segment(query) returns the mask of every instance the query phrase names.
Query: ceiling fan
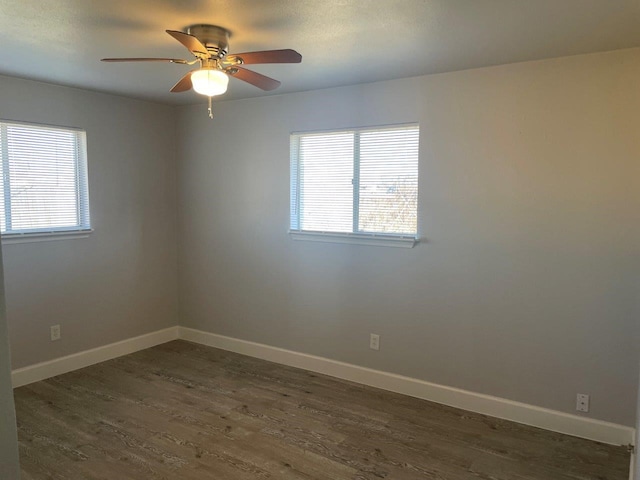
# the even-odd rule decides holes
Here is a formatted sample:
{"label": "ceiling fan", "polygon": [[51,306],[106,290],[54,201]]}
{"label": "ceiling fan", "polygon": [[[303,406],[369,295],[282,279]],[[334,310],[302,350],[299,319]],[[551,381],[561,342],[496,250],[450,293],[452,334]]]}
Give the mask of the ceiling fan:
{"label": "ceiling fan", "polygon": [[233,77],[246,82],[266,91],[272,90],[281,85],[279,81],[256,72],[244,68],[240,65],[282,63],[300,63],[302,59],[301,55],[294,50],[290,49],[259,51],[234,54],[228,54],[230,32],[224,28],[215,25],[200,24],[189,26],[185,32],[170,30],[165,31],[187,48],[195,57],[193,61],[171,58],[103,58],[103,62],[165,62],[190,65],[199,64],[200,68],[191,71],[186,74],[169,90],[174,93],[187,91],[193,88],[196,92],[209,97],[209,115],[212,119],[211,100],[213,96],[226,93],[229,77]]}

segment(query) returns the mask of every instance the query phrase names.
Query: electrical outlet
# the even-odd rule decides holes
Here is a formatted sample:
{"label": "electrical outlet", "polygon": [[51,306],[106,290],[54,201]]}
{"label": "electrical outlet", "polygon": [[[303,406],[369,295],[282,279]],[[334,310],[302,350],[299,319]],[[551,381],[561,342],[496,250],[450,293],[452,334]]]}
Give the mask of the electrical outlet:
{"label": "electrical outlet", "polygon": [[60,340],[61,336],[61,329],[60,325],[54,325],[50,327],[50,331],[51,341],[55,341]]}
{"label": "electrical outlet", "polygon": [[576,410],[579,411],[584,412],[588,412],[589,410],[589,403],[590,399],[589,395],[585,394],[577,394],[576,403]]}
{"label": "electrical outlet", "polygon": [[372,334],[374,333],[370,334],[370,348],[374,350],[379,350],[380,344],[380,336],[377,334]]}

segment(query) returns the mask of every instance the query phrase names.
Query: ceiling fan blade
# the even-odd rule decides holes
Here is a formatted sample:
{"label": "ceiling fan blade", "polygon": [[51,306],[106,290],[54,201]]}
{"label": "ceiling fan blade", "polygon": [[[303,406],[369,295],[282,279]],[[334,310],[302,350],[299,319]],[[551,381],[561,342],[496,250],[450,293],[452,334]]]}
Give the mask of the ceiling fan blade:
{"label": "ceiling fan blade", "polygon": [[284,49],[280,50],[274,50],[250,52],[229,55],[225,58],[233,62],[237,61],[241,64],[256,64],[279,63],[300,63],[302,59],[301,54],[291,49]]}
{"label": "ceiling fan blade", "polygon": [[232,67],[224,71],[230,75],[253,85],[263,90],[268,91],[275,89],[280,86],[281,82],[256,72],[239,67]]}
{"label": "ceiling fan blade", "polygon": [[191,74],[192,76],[193,70],[185,75],[171,88],[170,92],[177,93],[187,91],[191,89],[192,87]]}
{"label": "ceiling fan blade", "polygon": [[181,64],[187,64],[188,62],[182,59],[164,58],[104,58],[100,61],[107,62],[167,62]]}
{"label": "ceiling fan blade", "polygon": [[199,58],[204,56],[209,59],[210,55],[206,47],[194,36],[183,32],[170,30],[165,31],[181,43],[192,53]]}

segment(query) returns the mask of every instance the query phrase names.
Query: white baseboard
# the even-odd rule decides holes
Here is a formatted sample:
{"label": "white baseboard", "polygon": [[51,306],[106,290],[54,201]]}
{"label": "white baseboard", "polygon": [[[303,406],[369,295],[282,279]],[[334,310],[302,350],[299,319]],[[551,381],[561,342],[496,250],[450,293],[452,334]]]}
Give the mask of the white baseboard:
{"label": "white baseboard", "polygon": [[635,430],[630,427],[603,421],[591,419],[505,399],[436,384],[404,376],[362,367],[325,358],[183,327],[178,327],[179,338],[197,343],[222,349],[351,381],[487,415],[557,432],[615,445],[634,444]]}
{"label": "white baseboard", "polygon": [[92,365],[101,362],[122,356],[170,341],[178,339],[178,327],[172,327],[154,332],[129,339],[44,362],[21,368],[12,371],[12,383],[15,388]]}
{"label": "white baseboard", "polygon": [[635,430],[630,427],[556,411],[527,404],[432,383],[417,379],[382,371],[375,370],[329,359],[184,327],[172,327],[166,329],[18,369],[12,371],[12,381],[14,388],[92,365],[177,339],[181,339],[331,376],[491,416],[562,433],[615,445],[635,444]]}

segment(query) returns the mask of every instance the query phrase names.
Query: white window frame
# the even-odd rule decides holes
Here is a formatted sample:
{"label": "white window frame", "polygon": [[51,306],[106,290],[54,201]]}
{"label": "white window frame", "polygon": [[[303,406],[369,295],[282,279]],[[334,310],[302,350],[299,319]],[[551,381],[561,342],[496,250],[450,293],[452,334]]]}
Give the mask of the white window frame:
{"label": "white window frame", "polygon": [[419,129],[419,123],[411,123],[409,124],[401,124],[365,127],[324,130],[297,132],[292,132],[290,138],[290,224],[289,235],[294,240],[299,240],[319,242],[357,244],[362,245],[413,248],[419,241],[418,231],[414,234],[377,233],[357,231],[359,219],[359,183],[360,179],[359,164],[360,159],[357,145],[354,150],[353,203],[353,232],[336,232],[301,230],[300,225],[300,178],[299,174],[300,162],[299,156],[300,142],[300,136],[328,133],[354,132],[354,144],[359,145],[359,137],[362,132],[390,130],[407,127],[415,127]]}
{"label": "white window frame", "polygon": [[[0,120],[0,162],[2,162],[2,178],[0,178],[4,185],[4,211],[6,232],[1,232],[2,244],[36,242],[74,238],[86,238],[92,231],[90,220],[87,161],[86,134],[84,130],[76,128],[40,124],[7,120]],[[12,218],[11,203],[11,186],[9,174],[11,167],[8,150],[7,133],[7,127],[15,126],[38,129],[42,131],[50,130],[55,131],[61,131],[74,134],[75,140],[75,156],[74,154],[76,193],[75,199],[78,222],[72,226],[25,229],[11,229]]]}

